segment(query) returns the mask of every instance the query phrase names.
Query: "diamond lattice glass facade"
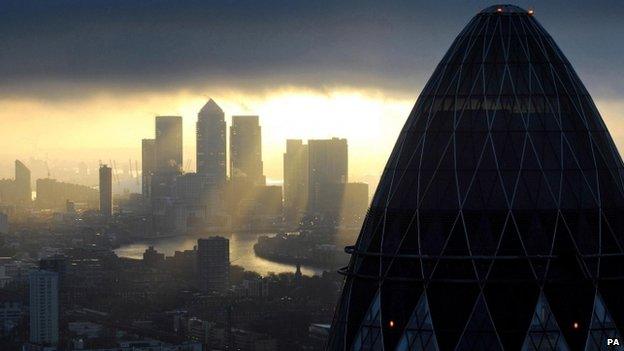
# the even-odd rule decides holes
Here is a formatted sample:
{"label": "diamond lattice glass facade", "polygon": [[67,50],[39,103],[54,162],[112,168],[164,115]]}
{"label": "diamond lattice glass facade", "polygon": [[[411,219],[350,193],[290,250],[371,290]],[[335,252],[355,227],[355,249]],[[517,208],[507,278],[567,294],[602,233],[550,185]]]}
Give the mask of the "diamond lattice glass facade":
{"label": "diamond lattice glass facade", "polygon": [[328,346],[329,350],[606,350],[606,338],[619,336],[624,324],[624,177],[622,160],[605,125],[590,96],[561,50],[531,13],[512,5],[491,6],[475,16],[458,36],[424,88],[402,130],[388,162],[356,245],[346,248],[352,256],[349,266],[340,271],[347,276],[337,309]]}

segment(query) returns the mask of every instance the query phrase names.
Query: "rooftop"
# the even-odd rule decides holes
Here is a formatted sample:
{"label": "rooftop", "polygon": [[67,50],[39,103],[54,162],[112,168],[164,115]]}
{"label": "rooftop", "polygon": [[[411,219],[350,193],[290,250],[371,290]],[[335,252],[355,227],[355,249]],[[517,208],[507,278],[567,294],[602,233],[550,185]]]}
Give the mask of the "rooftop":
{"label": "rooftop", "polygon": [[202,108],[200,111],[201,114],[208,113],[216,113],[223,114],[222,110],[216,103],[213,99],[210,99]]}
{"label": "rooftop", "polygon": [[508,4],[500,4],[498,5],[494,5],[484,9],[479,13],[486,14],[500,13],[503,14],[531,14],[533,10],[526,10],[520,7],[514,5]]}

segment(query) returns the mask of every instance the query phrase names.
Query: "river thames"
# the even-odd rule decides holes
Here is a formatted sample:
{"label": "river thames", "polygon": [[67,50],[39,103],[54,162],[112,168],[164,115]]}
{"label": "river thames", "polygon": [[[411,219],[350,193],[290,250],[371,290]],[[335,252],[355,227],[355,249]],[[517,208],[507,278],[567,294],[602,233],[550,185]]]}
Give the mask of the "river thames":
{"label": "river thames", "polygon": [[[220,235],[229,239],[230,243],[230,260],[233,265],[242,266],[245,270],[252,271],[265,275],[269,273],[295,272],[295,265],[278,263],[264,259],[255,255],[253,247],[259,236],[268,234],[233,233],[228,235],[226,234]],[[191,250],[197,243],[197,239],[203,236],[180,236],[146,240],[122,246],[114,251],[120,257],[124,257],[138,259],[142,259],[143,252],[150,246],[154,246],[157,251],[163,253],[167,256],[172,256],[175,251]],[[301,266],[302,273],[306,275],[321,275],[324,269],[307,266]]]}

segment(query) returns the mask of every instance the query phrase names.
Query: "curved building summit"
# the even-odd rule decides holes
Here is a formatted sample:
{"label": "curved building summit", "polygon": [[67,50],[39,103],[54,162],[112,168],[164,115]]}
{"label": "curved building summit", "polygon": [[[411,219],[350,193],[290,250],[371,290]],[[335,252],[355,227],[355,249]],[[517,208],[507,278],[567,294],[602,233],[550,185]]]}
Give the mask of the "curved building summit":
{"label": "curved building summit", "polygon": [[459,34],[422,91],[396,142],[356,244],[346,249],[352,256],[349,265],[340,271],[347,277],[333,321],[328,350],[604,350],[608,339],[620,338],[624,320],[624,177],[622,160],[590,95],[557,44],[529,11],[510,5],[496,5],[479,12]]}

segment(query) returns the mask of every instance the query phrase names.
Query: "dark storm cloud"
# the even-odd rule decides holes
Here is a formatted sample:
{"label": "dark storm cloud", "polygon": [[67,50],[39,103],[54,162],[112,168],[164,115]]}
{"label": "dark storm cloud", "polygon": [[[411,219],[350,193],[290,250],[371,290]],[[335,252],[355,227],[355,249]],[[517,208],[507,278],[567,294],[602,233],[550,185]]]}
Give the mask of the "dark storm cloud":
{"label": "dark storm cloud", "polygon": [[[336,85],[361,86],[406,92],[419,89],[458,32],[477,11],[491,3],[480,1],[293,1],[141,1],[123,0],[58,1],[2,0],[0,4],[0,90],[4,94],[59,94],[58,84],[74,89],[62,90],[61,96],[79,94],[89,87],[104,89],[167,90],[221,85],[234,88],[269,89],[278,85],[292,85],[319,88]],[[591,89],[615,95],[624,88],[623,66],[624,5],[617,1],[588,2],[582,1],[547,1],[542,4],[520,1],[521,6],[535,5],[537,18],[550,31]]]}

